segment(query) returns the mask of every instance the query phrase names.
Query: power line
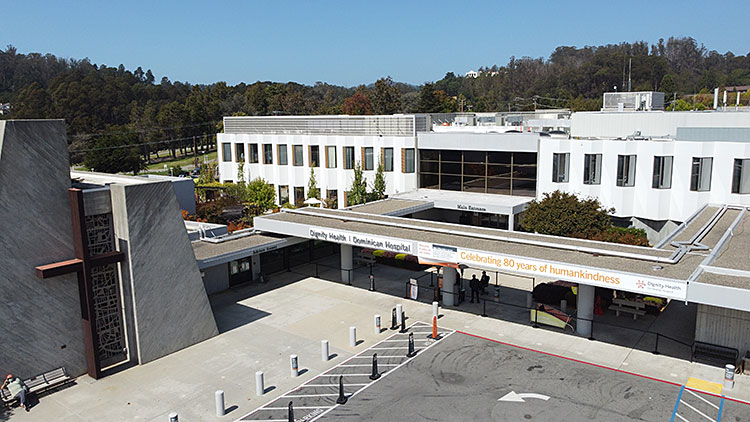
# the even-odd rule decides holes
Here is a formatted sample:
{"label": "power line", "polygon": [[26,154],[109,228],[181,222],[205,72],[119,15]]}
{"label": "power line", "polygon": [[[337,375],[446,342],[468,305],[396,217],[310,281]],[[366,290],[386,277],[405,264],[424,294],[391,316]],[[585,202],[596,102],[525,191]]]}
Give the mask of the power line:
{"label": "power line", "polygon": [[129,144],[107,147],[69,150],[70,153],[77,152],[85,152],[105,150],[110,150],[126,148],[130,148],[139,146],[160,144],[190,140],[194,138],[192,135],[188,137],[181,138],[162,140],[149,142]]}
{"label": "power line", "polygon": [[110,134],[135,133],[139,133],[141,134],[159,130],[176,129],[196,127],[207,125],[216,124],[221,121],[207,121],[209,122],[195,123],[197,124],[175,126],[167,127],[152,127],[145,129],[133,129],[125,128],[121,130],[115,130],[101,131],[93,133],[82,133],[74,134],[73,137],[95,137]]}

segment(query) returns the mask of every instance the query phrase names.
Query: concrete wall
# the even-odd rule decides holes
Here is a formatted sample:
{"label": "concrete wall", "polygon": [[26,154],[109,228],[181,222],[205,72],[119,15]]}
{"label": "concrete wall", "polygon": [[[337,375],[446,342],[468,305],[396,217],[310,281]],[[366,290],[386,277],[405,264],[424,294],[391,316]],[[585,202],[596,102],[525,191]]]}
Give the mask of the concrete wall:
{"label": "concrete wall", "polygon": [[695,340],[739,349],[741,359],[745,355],[746,351],[750,350],[750,312],[723,308],[708,305],[698,304]]}
{"label": "concrete wall", "polygon": [[750,113],[729,111],[717,112],[710,111],[700,112],[671,112],[656,111],[652,112],[576,112],[571,115],[571,137],[609,137],[613,138],[631,136],[635,131],[640,131],[642,136],[676,136],[678,127],[750,127]]}
{"label": "concrete wall", "polygon": [[148,174],[144,176],[150,179],[165,180],[171,181],[180,207],[182,210],[186,210],[190,214],[195,214],[196,210],[195,199],[195,184],[193,179],[189,177],[174,177]]}
{"label": "concrete wall", "polygon": [[70,186],[67,144],[64,120],[48,120],[44,121],[0,121],[0,274],[0,374],[11,372],[25,378],[62,366],[71,374],[76,376],[85,373],[86,369],[77,281],[75,273],[42,280],[37,278],[34,270],[36,266],[74,258],[69,202],[67,190]]}
{"label": "concrete wall", "polygon": [[203,274],[203,281],[205,288],[207,294],[211,294],[225,290],[229,288],[229,284],[228,263],[223,263],[215,266],[205,268],[202,270]]}
{"label": "concrete wall", "polygon": [[174,191],[169,181],[136,185],[110,185],[115,220],[115,234],[128,257],[121,267],[124,294],[131,294],[125,300],[131,302],[135,338],[129,342],[131,357],[143,364],[214,336],[218,331],[208,299],[180,213],[180,208]]}

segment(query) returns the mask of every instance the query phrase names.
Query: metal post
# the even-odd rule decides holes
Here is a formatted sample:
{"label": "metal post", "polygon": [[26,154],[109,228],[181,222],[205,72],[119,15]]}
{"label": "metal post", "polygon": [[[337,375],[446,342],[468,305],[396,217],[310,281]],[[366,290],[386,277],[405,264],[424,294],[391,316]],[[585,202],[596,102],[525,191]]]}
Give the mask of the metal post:
{"label": "metal post", "polygon": [[378,335],[381,333],[381,319],[380,315],[375,315],[374,318],[374,332],[377,336]]}
{"label": "metal post", "polygon": [[321,358],[323,362],[327,362],[330,359],[329,346],[328,340],[322,340],[321,343]]}
{"label": "metal post", "polygon": [[215,393],[215,397],[216,415],[217,417],[221,417],[225,415],[225,410],[224,391],[218,389]]}
{"label": "metal post", "polygon": [[735,380],[734,382],[735,374],[735,366],[731,364],[725,364],[724,386],[724,390],[731,390],[734,388]]}
{"label": "metal post", "polygon": [[396,307],[397,323],[400,325],[402,322],[403,307],[401,304],[397,304]]}
{"label": "metal post", "polygon": [[290,371],[291,377],[298,377],[299,373],[298,356],[294,354],[290,355]]}
{"label": "metal post", "polygon": [[486,300],[487,299],[483,300],[483,310],[482,317],[487,317],[486,308]]}
{"label": "metal post", "polygon": [[356,347],[357,340],[356,335],[356,327],[352,326],[349,329],[349,337],[350,347]]}
{"label": "metal post", "polygon": [[439,316],[439,304],[437,301],[433,301],[432,304],[432,312],[433,318],[438,318]]}
{"label": "metal post", "polygon": [[429,287],[434,287],[434,282],[433,278],[434,274],[433,272],[430,272],[430,283]]}
{"label": "metal post", "polygon": [[371,291],[375,291],[376,290],[375,285],[375,279],[373,274],[371,273],[369,276],[370,282],[370,286],[369,290]]}
{"label": "metal post", "polygon": [[178,422],[179,418],[177,413],[175,412],[173,412],[168,415],[169,419],[169,422]]}
{"label": "metal post", "polygon": [[655,347],[653,352],[651,353],[655,355],[656,355],[660,354],[658,350],[659,350],[658,344],[659,346],[659,339],[660,335],[657,331],[656,336]]}
{"label": "metal post", "polygon": [[256,395],[259,396],[263,396],[265,392],[264,383],[264,373],[261,371],[257,371],[256,374]]}

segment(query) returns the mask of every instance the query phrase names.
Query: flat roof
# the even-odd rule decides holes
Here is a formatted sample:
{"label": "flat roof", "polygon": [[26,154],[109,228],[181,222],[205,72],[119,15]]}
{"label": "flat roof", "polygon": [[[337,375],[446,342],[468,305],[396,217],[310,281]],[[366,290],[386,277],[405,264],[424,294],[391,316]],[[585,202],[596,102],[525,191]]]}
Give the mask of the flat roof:
{"label": "flat roof", "polygon": [[197,240],[192,242],[193,251],[198,265],[201,269],[217,265],[266,251],[271,250],[301,241],[303,239],[296,239],[285,236],[272,233],[261,233],[253,232],[242,235],[230,235],[213,238]]}
{"label": "flat roof", "polygon": [[167,181],[173,182],[187,180],[191,180],[188,178],[183,178],[167,176],[150,177],[115,174],[84,171],[71,170],[70,177],[77,182],[79,186],[86,189],[92,187],[104,187],[110,184],[135,185],[150,183],[157,183]]}
{"label": "flat roof", "polygon": [[396,198],[388,198],[390,199],[381,200],[368,203],[351,207],[348,209],[361,213],[381,215],[389,215],[400,216],[432,208],[434,204],[428,200],[419,200]]}
{"label": "flat roof", "polygon": [[[428,189],[418,189],[413,191],[395,194],[390,200],[399,200],[428,201],[434,204],[434,208],[451,209],[455,209],[467,211],[472,211],[507,214],[516,214],[522,212],[535,197],[530,197],[455,191]],[[466,207],[460,209],[459,204]]]}

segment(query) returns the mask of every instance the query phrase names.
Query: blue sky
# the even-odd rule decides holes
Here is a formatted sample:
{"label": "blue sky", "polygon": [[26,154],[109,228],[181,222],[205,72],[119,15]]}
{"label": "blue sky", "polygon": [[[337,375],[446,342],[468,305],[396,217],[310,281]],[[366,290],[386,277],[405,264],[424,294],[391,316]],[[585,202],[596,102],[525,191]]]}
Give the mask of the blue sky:
{"label": "blue sky", "polygon": [[370,82],[390,74],[394,80],[416,84],[439,79],[449,70],[460,74],[483,65],[506,64],[510,56],[547,57],[559,45],[581,46],[642,40],[652,43],[670,36],[691,36],[711,50],[744,55],[750,53],[750,1],[633,1],[616,3],[607,1],[474,1],[470,2],[362,0],[338,1],[313,0],[301,1],[116,1],[102,7],[103,1],[46,1],[25,0],[3,2],[0,29],[0,46],[13,45],[22,53],[37,52],[72,58],[88,58],[94,63],[118,66],[151,68],[158,81],[163,76],[193,83],[275,81],[293,81],[310,84],[320,81],[349,86]]}

